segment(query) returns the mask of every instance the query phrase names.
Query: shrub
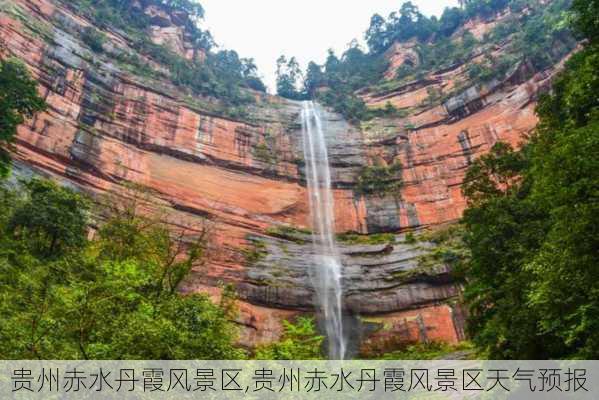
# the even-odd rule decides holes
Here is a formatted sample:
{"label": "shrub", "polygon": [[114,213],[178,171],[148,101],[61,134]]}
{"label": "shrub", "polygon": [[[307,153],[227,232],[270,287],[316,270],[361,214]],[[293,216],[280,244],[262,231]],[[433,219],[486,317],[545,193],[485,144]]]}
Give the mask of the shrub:
{"label": "shrub", "polygon": [[45,258],[55,258],[85,245],[87,230],[89,203],[85,197],[69,189],[61,187],[50,181],[35,179],[25,183],[26,199],[14,211],[8,223],[8,230],[13,237],[26,242],[33,254]]}
{"label": "shrub", "polygon": [[356,193],[362,195],[373,195],[384,196],[388,194],[399,196],[402,185],[402,181],[401,177],[402,167],[400,163],[395,163],[389,166],[367,166],[362,169],[357,179],[357,183],[355,189]]}
{"label": "shrub", "polygon": [[90,47],[93,52],[99,53],[103,52],[103,46],[106,41],[106,36],[93,27],[86,27],[82,34],[82,40]]}
{"label": "shrub", "polygon": [[254,358],[264,360],[312,360],[323,359],[322,348],[324,337],[317,334],[313,318],[300,317],[293,323],[287,321],[283,321],[284,332],[280,341],[257,349]]}
{"label": "shrub", "polygon": [[[200,267],[203,260],[208,231],[203,227],[196,229],[202,234],[189,236],[183,232],[177,236],[172,235],[158,217],[147,217],[140,213],[149,198],[133,187],[119,202],[112,199],[101,209],[106,219],[94,240],[87,240],[84,234],[87,209],[79,194],[46,181],[35,180],[26,184],[28,196],[14,207],[8,208],[9,222],[5,227],[6,218],[0,218],[0,229],[10,235],[0,234],[0,300],[0,312],[2,319],[0,326],[0,359],[220,359],[243,358],[244,352],[233,346],[237,330],[230,321],[235,318],[234,298],[230,289],[224,288],[221,304],[215,304],[205,295],[193,294],[182,296],[175,291],[193,265]],[[2,203],[12,198],[3,190]]]}

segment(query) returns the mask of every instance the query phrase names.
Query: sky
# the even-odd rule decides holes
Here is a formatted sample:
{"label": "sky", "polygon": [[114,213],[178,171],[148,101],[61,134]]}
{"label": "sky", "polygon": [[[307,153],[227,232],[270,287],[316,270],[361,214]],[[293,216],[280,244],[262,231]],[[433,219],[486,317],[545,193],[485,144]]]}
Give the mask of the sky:
{"label": "sky", "polygon": [[[326,58],[328,48],[333,48],[339,56],[354,38],[361,40],[373,14],[378,13],[386,17],[390,12],[399,10],[403,0],[200,0],[206,14],[201,26],[210,30],[219,46],[237,51],[241,57],[254,58],[260,74],[268,87],[272,90],[275,86],[276,59],[283,54],[288,57],[295,56],[304,70],[309,60],[322,64]],[[440,15],[445,7],[457,5],[458,0],[412,0],[426,16]]]}

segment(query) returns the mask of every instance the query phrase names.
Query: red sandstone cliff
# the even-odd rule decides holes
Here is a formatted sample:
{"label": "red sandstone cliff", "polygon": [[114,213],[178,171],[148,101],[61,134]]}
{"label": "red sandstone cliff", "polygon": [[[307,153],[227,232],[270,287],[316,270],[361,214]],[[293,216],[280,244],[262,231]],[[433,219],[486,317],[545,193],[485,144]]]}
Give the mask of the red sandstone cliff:
{"label": "red sandstone cliff", "polygon": [[[174,225],[192,227],[208,218],[214,230],[210,262],[189,277],[183,291],[206,291],[217,296],[219,282],[235,283],[239,292],[244,343],[254,344],[276,339],[281,332],[280,320],[311,308],[313,295],[306,272],[309,238],[303,234],[283,234],[272,228],[282,224],[307,229],[309,211],[303,173],[301,136],[298,124],[299,104],[259,93],[246,121],[220,117],[216,100],[194,96],[162,79],[144,77],[119,64],[114,57],[120,52],[135,53],[127,38],[117,31],[105,31],[110,41],[106,54],[96,55],[80,40],[80,33],[90,22],[73,13],[58,0],[13,0],[0,3],[0,36],[11,54],[25,61],[40,84],[40,89],[50,108],[19,129],[15,158],[17,174],[32,172],[53,177],[95,194],[118,190],[124,182],[133,181],[148,186],[157,200],[172,210]],[[537,93],[548,84],[555,70],[535,71],[531,79],[521,79],[517,69],[508,79],[485,88],[471,88],[436,106],[422,106],[431,89],[449,91],[464,72],[463,64],[450,70],[439,71],[421,80],[376,93],[365,90],[360,95],[371,105],[391,103],[411,111],[404,118],[378,119],[359,128],[348,124],[333,114],[326,114],[335,189],[337,231],[367,233],[433,226],[459,219],[466,204],[459,188],[470,160],[485,152],[500,139],[517,145],[535,126],[534,106]],[[348,276],[347,304],[350,311],[370,316],[369,321],[385,322],[386,330],[373,335],[368,345],[405,340],[436,339],[454,342],[463,336],[458,311],[447,300],[456,298],[460,291],[442,268],[432,278],[415,275],[409,279],[399,273],[418,269],[418,257],[428,249],[402,242],[388,247],[341,245]],[[361,167],[375,160],[389,164],[398,159],[404,167],[401,198],[357,195],[352,188]],[[183,30],[171,17],[155,10],[147,10],[155,14],[150,32],[153,42],[166,45],[186,58],[203,56],[185,43]],[[396,64],[415,57],[408,46],[394,46],[388,57]],[[250,263],[247,251],[259,253]]]}

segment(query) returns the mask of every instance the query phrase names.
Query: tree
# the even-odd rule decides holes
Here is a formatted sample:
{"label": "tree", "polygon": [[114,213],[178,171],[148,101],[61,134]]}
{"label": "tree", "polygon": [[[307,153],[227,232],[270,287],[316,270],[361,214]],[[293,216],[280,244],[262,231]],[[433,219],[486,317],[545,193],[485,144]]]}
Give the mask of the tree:
{"label": "tree", "polygon": [[572,8],[575,10],[575,17],[574,24],[581,35],[596,43],[599,38],[599,21],[597,17],[599,14],[599,0],[574,0]]}
{"label": "tree", "polygon": [[242,58],[241,61],[241,73],[245,81],[245,84],[252,89],[262,92],[266,92],[266,87],[258,75],[258,69],[253,58]]}
{"label": "tree", "polygon": [[87,231],[89,204],[83,196],[66,188],[61,187],[50,181],[35,179],[25,183],[26,195],[26,200],[16,208],[8,223],[8,232],[14,237],[22,240],[26,238],[33,254],[45,258],[54,258],[59,257],[67,252],[81,248],[85,243]]}
{"label": "tree", "polygon": [[326,78],[320,66],[314,62],[310,62],[307,67],[306,76],[304,83],[304,90],[308,97],[314,97],[316,90],[320,87],[326,85]]}
{"label": "tree", "polygon": [[282,54],[277,61],[277,69],[276,73],[277,79],[277,94],[284,97],[294,100],[301,100],[306,97],[299,89],[302,78],[302,74],[297,61],[295,57],[291,57],[289,60]]}
{"label": "tree", "polygon": [[99,53],[103,52],[103,46],[106,40],[106,37],[96,29],[90,26],[85,28],[82,34],[82,39],[94,52]]}
{"label": "tree", "polygon": [[390,14],[386,31],[390,33],[390,41],[389,45],[396,41],[403,42],[410,39],[415,38],[421,41],[427,40],[434,32],[436,28],[435,23],[421,13],[416,5],[408,1],[403,3],[398,13],[394,12]]}
{"label": "tree", "polygon": [[161,4],[172,9],[183,12],[188,13],[190,17],[200,19],[204,17],[204,10],[200,3],[196,1],[192,0],[154,0]]}
{"label": "tree", "polygon": [[521,189],[521,173],[525,169],[527,161],[523,152],[517,152],[508,144],[499,142],[494,145],[489,153],[480,157],[468,169],[462,187],[463,192],[471,205],[480,205],[490,198],[508,196],[516,192]]}
{"label": "tree", "polygon": [[537,336],[537,317],[525,305],[531,280],[531,273],[524,268],[525,263],[539,247],[546,231],[544,222],[546,214],[536,208],[532,202],[523,200],[529,192],[531,183],[517,179],[526,167],[521,154],[512,150],[508,145],[500,144],[494,146],[490,153],[475,161],[469,168],[462,191],[468,199],[470,207],[464,213],[463,220],[466,231],[464,240],[471,254],[471,261],[466,264],[464,272],[467,282],[465,286],[464,297],[469,307],[468,330],[474,342],[492,358],[518,359],[522,358],[533,359],[549,357],[543,344],[547,339]]}
{"label": "tree", "polygon": [[551,224],[548,234],[540,249],[528,263],[527,268],[534,277],[528,300],[539,316],[539,324],[541,333],[558,336],[563,342],[564,351],[570,356],[593,359],[599,355],[599,339],[596,333],[599,329],[599,291],[596,283],[599,279],[599,231],[597,224],[599,217],[599,161],[597,157],[599,150],[599,118],[582,127],[550,132],[554,137],[551,144],[540,144],[534,157],[534,175],[538,176],[532,197],[537,204],[542,204],[550,209],[549,220]]}
{"label": "tree", "polygon": [[588,47],[575,55],[566,63],[566,68],[554,82],[552,92],[541,99],[537,109],[540,121],[532,155],[531,173],[537,178],[531,196],[537,203],[550,210],[551,227],[541,249],[529,263],[528,268],[535,276],[533,287],[529,295],[530,304],[541,316],[539,323],[542,332],[555,335],[563,340],[564,346],[573,357],[596,358],[599,354],[599,342],[596,333],[599,328],[599,294],[595,283],[599,278],[599,256],[596,250],[599,246],[599,237],[596,222],[599,218],[599,138],[596,133],[599,128],[599,100],[596,94],[599,89],[599,50],[596,33],[593,29],[591,21],[599,19],[599,9],[594,2],[575,2],[573,8],[577,16],[576,20],[579,25],[582,18],[588,19],[590,25],[580,28],[589,41]]}
{"label": "tree", "polygon": [[386,22],[384,18],[378,14],[374,14],[371,19],[369,27],[365,34],[365,38],[367,42],[369,48],[372,53],[379,54],[385,51],[388,46],[388,39],[386,36]]}
{"label": "tree", "polygon": [[256,352],[255,358],[265,360],[308,360],[323,359],[322,349],[323,337],[317,333],[313,318],[300,317],[293,323],[287,321],[283,321],[284,332],[280,341],[258,348]]}
{"label": "tree", "polygon": [[485,17],[490,17],[505,9],[509,5],[510,0],[466,0],[465,5],[465,9],[467,13],[470,17],[480,16]]}
{"label": "tree", "polygon": [[19,125],[25,122],[26,118],[31,118],[35,113],[45,110],[46,105],[43,99],[38,95],[36,82],[30,76],[25,65],[21,62],[13,58],[5,60],[0,60],[0,179],[8,174],[10,162],[9,152]]}
{"label": "tree", "polygon": [[441,17],[439,24],[439,33],[444,36],[448,37],[451,36],[464,21],[465,17],[464,12],[460,8],[454,7],[446,7]]}
{"label": "tree", "polygon": [[[0,359],[218,359],[243,358],[245,353],[233,345],[237,331],[231,321],[235,316],[234,298],[229,289],[223,290],[221,304],[214,304],[206,295],[192,294],[182,296],[175,290],[193,265],[200,268],[205,257],[208,230],[199,227],[194,234],[171,234],[161,219],[167,217],[160,213],[154,217],[147,217],[141,212],[151,206],[148,195],[136,186],[119,193],[120,202],[110,201],[107,208],[99,207],[105,219],[94,240],[84,240],[83,246],[73,247],[53,257],[40,259],[30,242],[37,242],[37,237],[29,235],[0,235],[0,340],[4,345],[0,350]],[[37,181],[26,186],[49,188],[55,194],[44,198],[42,213],[48,216],[48,225],[57,226],[63,217],[47,214],[44,209],[62,209],[63,214],[85,214],[80,203],[66,204],[62,199],[80,195],[45,181]],[[21,205],[8,212],[20,221]]]}
{"label": "tree", "polygon": [[[599,354],[599,341],[596,333],[599,328],[599,294],[596,283],[599,279],[599,234],[596,222],[599,218],[599,136],[599,100],[596,95],[599,88],[599,49],[590,24],[582,29],[588,40],[586,48],[571,57],[564,70],[554,81],[551,93],[542,96],[537,107],[539,123],[530,143],[517,153],[505,145],[495,146],[490,154],[474,162],[467,174],[463,191],[469,199],[469,206],[464,215],[466,242],[472,254],[471,262],[465,267],[465,298],[470,310],[469,329],[475,343],[495,358],[596,358]],[[586,18],[597,20],[599,12],[585,2],[575,2],[573,9],[577,23]]]}

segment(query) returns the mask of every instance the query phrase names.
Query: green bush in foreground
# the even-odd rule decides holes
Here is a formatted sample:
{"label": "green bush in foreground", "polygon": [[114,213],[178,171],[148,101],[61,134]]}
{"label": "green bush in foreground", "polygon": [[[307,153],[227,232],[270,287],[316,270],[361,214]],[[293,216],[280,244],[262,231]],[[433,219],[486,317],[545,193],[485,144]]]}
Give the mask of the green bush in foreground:
{"label": "green bush in foreground", "polygon": [[299,317],[294,324],[288,321],[283,321],[284,327],[284,333],[280,341],[257,349],[255,355],[255,359],[268,360],[310,360],[323,359],[322,346],[324,338],[317,333],[313,318]]}
{"label": "green bush in foreground", "polygon": [[234,346],[236,331],[231,321],[234,310],[227,294],[219,306],[204,295],[181,295],[175,290],[191,268],[203,259],[206,240],[205,231],[191,241],[185,250],[181,250],[162,223],[138,214],[140,203],[111,199],[108,219],[101,225],[95,240],[86,240],[87,210],[80,195],[45,181],[31,181],[24,186],[24,194],[0,188],[3,209],[0,215],[0,327],[0,359],[231,359],[244,357],[244,353]]}
{"label": "green bush in foreground", "polygon": [[[469,330],[475,344],[493,358],[523,359],[574,358],[596,359],[599,355],[599,289],[599,234],[598,229],[599,209],[599,101],[597,94],[599,87],[599,48],[593,26],[589,25],[585,31],[589,42],[584,50],[572,56],[565,69],[554,81],[552,92],[542,97],[537,108],[540,122],[530,143],[521,150],[515,151],[505,144],[497,144],[489,154],[474,162],[467,174],[464,192],[471,204],[464,216],[465,240],[472,257],[464,272],[466,280],[464,296],[469,307]],[[576,21],[598,20],[596,2],[575,2]]]}

